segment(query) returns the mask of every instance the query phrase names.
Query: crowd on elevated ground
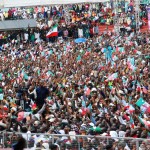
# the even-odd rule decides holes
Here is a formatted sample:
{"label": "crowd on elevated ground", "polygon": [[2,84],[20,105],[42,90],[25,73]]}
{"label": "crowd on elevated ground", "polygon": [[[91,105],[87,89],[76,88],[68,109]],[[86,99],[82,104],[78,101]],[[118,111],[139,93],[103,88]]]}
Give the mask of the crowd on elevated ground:
{"label": "crowd on elevated ground", "polygon": [[[118,13],[116,17],[115,10],[115,4],[111,3],[113,4],[108,3],[106,4],[102,3],[90,4],[79,4],[67,5],[67,7],[62,5],[58,6],[46,6],[38,7],[16,8],[5,9],[0,11],[0,20],[8,20],[29,19],[33,19],[31,18],[37,19],[40,24],[46,23],[47,27],[51,21],[51,19],[59,20],[60,22],[64,22],[65,18],[66,20],[66,14],[68,19],[71,23],[81,22],[79,21],[83,20],[88,19],[88,20],[95,21],[103,25],[113,25],[115,19],[119,17],[119,22],[120,26],[124,25],[126,26],[130,26],[131,28],[135,28],[136,24],[135,20],[136,20],[135,12],[135,8],[133,3],[121,2],[118,7]],[[140,7],[140,23],[139,21],[140,26],[145,25],[147,22],[147,13],[146,6],[142,5]]]}

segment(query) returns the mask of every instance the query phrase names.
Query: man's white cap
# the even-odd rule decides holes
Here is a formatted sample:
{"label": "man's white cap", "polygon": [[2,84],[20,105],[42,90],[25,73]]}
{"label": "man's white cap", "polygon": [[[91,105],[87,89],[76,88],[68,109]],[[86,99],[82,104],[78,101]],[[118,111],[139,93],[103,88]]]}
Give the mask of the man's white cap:
{"label": "man's white cap", "polygon": [[53,118],[49,119],[50,122],[54,122],[55,120],[55,118]]}
{"label": "man's white cap", "polygon": [[123,94],[125,93],[121,90],[119,90],[118,93]]}
{"label": "man's white cap", "polygon": [[88,124],[91,126],[94,127],[94,124],[92,122]]}
{"label": "man's white cap", "polygon": [[18,110],[14,107],[13,107],[10,109],[16,111]]}
{"label": "man's white cap", "polygon": [[42,146],[43,148],[41,149],[45,150],[49,150],[49,144],[47,143],[43,143]]}
{"label": "man's white cap", "polygon": [[34,115],[39,121],[40,119],[40,114],[36,114]]}
{"label": "man's white cap", "polygon": [[97,89],[96,88],[92,88],[91,92],[97,91]]}

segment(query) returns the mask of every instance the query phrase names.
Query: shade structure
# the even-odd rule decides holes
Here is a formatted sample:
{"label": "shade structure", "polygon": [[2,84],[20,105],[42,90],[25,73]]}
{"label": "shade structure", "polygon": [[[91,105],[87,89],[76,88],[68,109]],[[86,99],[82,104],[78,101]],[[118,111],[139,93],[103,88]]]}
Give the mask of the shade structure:
{"label": "shade structure", "polygon": [[30,27],[33,28],[33,27],[37,27],[37,23],[35,19],[27,19],[23,20],[10,20],[0,21],[0,31],[7,30],[16,30]]}
{"label": "shade structure", "polygon": [[56,5],[69,4],[73,4],[86,3],[90,3],[105,2],[110,0],[4,0],[4,7],[18,7],[33,6],[48,5]]}

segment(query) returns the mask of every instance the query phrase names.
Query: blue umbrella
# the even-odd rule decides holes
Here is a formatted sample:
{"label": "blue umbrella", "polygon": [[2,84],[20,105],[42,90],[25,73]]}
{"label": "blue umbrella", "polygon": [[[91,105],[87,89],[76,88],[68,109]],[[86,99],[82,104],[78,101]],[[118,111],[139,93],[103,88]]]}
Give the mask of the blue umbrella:
{"label": "blue umbrella", "polygon": [[82,43],[86,42],[86,39],[84,38],[77,38],[76,40],[75,38],[75,43]]}

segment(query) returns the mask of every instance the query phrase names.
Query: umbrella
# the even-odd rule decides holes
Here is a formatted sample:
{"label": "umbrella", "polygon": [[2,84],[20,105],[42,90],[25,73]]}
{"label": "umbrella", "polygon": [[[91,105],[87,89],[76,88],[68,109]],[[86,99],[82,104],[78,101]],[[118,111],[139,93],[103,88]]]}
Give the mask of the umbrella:
{"label": "umbrella", "polygon": [[82,43],[86,42],[86,39],[84,38],[77,38],[76,40],[75,38],[75,43]]}

